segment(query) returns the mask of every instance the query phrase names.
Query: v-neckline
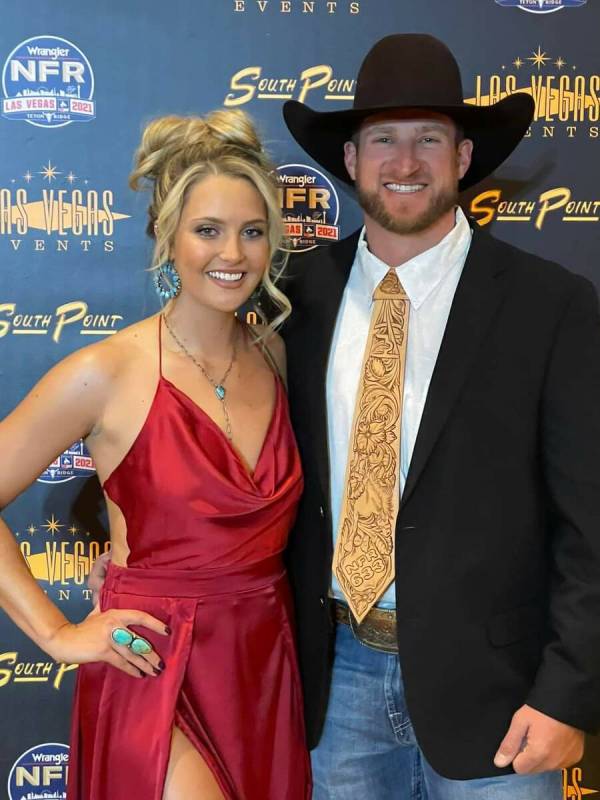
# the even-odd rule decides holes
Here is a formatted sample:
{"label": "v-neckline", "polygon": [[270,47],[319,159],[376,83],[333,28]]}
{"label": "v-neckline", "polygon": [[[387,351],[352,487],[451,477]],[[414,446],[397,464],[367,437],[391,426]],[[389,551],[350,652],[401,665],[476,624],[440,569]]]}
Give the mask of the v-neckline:
{"label": "v-neckline", "polygon": [[275,399],[269,422],[259,452],[254,468],[250,470],[250,466],[240,452],[226,435],[222,429],[208,413],[184,391],[162,374],[160,375],[159,380],[165,383],[172,389],[198,412],[220,436],[222,440],[236,459],[249,479],[255,484],[255,479],[268,441],[271,435],[280,402],[280,392],[281,390],[279,377],[271,371],[275,384]]}

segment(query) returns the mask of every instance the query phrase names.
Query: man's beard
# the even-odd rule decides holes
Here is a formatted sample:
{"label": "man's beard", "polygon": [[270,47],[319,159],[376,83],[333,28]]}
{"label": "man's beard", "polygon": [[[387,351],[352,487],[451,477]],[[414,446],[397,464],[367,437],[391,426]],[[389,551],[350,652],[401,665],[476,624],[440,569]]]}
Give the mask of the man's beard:
{"label": "man's beard", "polygon": [[400,213],[396,216],[392,215],[386,208],[382,199],[378,193],[365,190],[356,182],[357,199],[364,212],[383,228],[388,231],[396,234],[403,235],[418,233],[425,231],[438,221],[441,217],[458,204],[458,188],[445,189],[436,194],[427,208],[417,216]]}

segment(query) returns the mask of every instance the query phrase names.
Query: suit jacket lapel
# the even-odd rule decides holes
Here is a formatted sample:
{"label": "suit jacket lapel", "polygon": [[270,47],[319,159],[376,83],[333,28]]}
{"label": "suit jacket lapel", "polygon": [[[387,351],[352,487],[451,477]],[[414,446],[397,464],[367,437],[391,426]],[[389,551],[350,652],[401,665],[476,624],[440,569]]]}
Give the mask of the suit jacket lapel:
{"label": "suit jacket lapel", "polygon": [[325,502],[329,507],[330,495],[330,468],[329,464],[326,380],[329,355],[337,317],[343,294],[355,256],[360,230],[329,250],[330,259],[328,263],[324,263],[314,287],[316,291],[313,296],[314,316],[311,312],[313,326],[319,326],[312,341],[315,347],[314,357],[309,359],[314,368],[314,377],[317,381],[311,385],[311,395],[315,401],[313,407],[316,447],[319,476]]}
{"label": "suit jacket lapel", "polygon": [[474,359],[503,297],[503,281],[497,279],[504,270],[504,265],[499,262],[494,240],[486,234],[475,230],[472,242],[455,295],[430,385],[413,453],[402,500],[405,505],[412,493],[463,386]]}

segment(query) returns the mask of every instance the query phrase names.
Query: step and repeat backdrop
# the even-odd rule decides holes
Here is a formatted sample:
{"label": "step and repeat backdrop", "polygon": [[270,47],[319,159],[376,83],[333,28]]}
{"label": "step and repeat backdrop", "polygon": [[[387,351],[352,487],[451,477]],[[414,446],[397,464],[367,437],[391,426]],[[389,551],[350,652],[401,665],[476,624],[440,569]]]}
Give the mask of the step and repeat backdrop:
{"label": "step and repeat backdrop", "polygon": [[[337,110],[351,105],[358,66],[373,42],[391,32],[429,32],[445,40],[460,60],[466,99],[482,106],[518,91],[531,94],[536,102],[535,120],[520,147],[492,178],[472,189],[462,200],[473,217],[500,237],[587,276],[600,288],[600,96],[600,0],[306,0],[140,0],[69,3],[29,0],[26,7],[5,4],[0,35],[1,105],[0,134],[0,417],[7,414],[47,369],[70,352],[112,334],[159,308],[147,270],[151,249],[145,234],[147,197],[129,191],[126,182],[143,123],[163,113],[201,114],[218,107],[240,108],[254,115],[277,165],[282,211],[294,251],[317,247],[352,233],[361,218],[350,191],[324,173],[292,142],[281,120],[281,105],[292,98],[319,109]],[[92,608],[86,580],[94,560],[108,547],[103,499],[92,462],[83,442],[73,442],[4,513],[36,580],[71,620],[79,620]],[[0,611],[0,799],[65,798],[70,706],[76,666],[55,663],[28,641]],[[600,740],[590,739],[584,764],[564,772],[565,799],[600,794]]]}

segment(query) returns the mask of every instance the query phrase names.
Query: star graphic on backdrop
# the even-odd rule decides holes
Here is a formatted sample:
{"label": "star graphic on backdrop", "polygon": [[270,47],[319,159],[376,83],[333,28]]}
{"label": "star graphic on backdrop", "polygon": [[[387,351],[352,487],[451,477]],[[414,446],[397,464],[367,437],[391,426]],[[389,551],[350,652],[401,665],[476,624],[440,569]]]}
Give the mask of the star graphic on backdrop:
{"label": "star graphic on backdrop", "polygon": [[75,535],[78,531],[77,527],[74,525],[73,525],[68,528],[68,532],[72,534],[73,535]]}
{"label": "star graphic on backdrop", "polygon": [[28,169],[27,172],[22,176],[24,180],[28,183],[32,180],[34,176],[32,174]]}
{"label": "star graphic on backdrop", "polygon": [[77,178],[78,177],[74,175],[72,171],[71,170],[67,176],[66,175],[66,180],[72,185]]}
{"label": "star graphic on backdrop", "polygon": [[33,536],[37,530],[37,528],[32,524],[30,524],[26,529],[30,536]]}
{"label": "star graphic on backdrop", "polygon": [[551,60],[546,54],[546,53],[541,51],[541,46],[538,46],[537,52],[533,52],[533,57],[529,57],[527,60],[533,61],[533,65],[538,67],[540,71],[542,66],[545,66],[545,62]]}
{"label": "star graphic on backdrop", "polygon": [[519,70],[524,63],[523,60],[520,59],[520,57],[518,57],[511,63]]}
{"label": "star graphic on backdrop", "polygon": [[51,519],[47,520],[46,524],[41,527],[47,528],[47,531],[53,535],[58,532],[60,528],[65,527],[61,523],[60,525],[58,520],[55,519],[54,514],[52,514]]}
{"label": "star graphic on backdrop", "polygon": [[54,178],[55,180],[57,175],[61,175],[62,173],[57,171],[56,167],[52,165],[50,159],[47,165],[43,167],[42,171],[37,174],[43,175],[43,178],[48,180],[49,184]]}
{"label": "star graphic on backdrop", "polygon": [[566,62],[562,57],[558,57],[555,61],[554,63],[558,68],[559,70],[563,68],[566,64]]}

